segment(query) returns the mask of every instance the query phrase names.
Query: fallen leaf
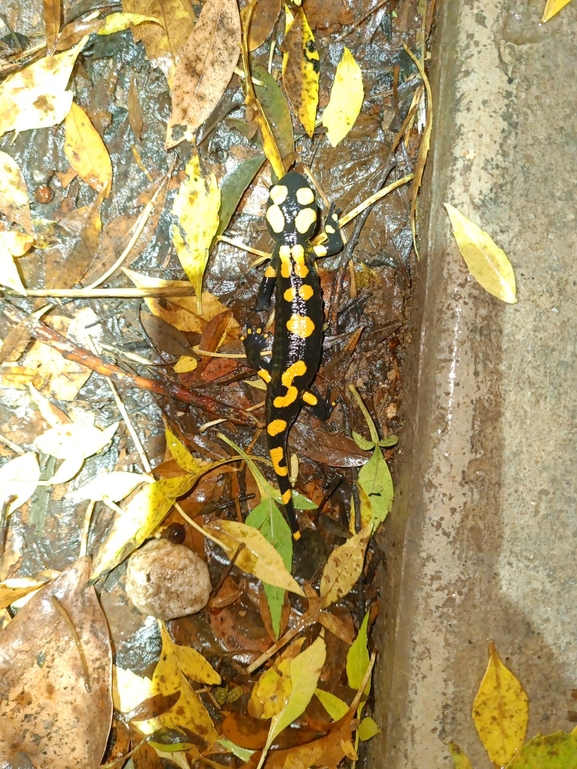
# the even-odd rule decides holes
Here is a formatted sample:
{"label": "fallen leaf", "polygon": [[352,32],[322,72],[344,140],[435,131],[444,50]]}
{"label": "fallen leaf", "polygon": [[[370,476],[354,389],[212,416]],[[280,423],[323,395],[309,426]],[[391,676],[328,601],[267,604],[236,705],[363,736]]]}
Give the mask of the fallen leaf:
{"label": "fallen leaf", "polygon": [[170,653],[174,655],[177,664],[180,671],[186,676],[196,682],[207,685],[219,685],[221,682],[221,677],[204,657],[193,648],[176,644],[170,637],[164,623],[159,620],[159,624],[161,631],[161,636],[163,643],[163,647],[170,648]]}
{"label": "fallen leaf", "polygon": [[537,735],[521,748],[507,765],[506,769],[577,769],[577,734],[558,731],[549,735]]}
{"label": "fallen leaf", "polygon": [[43,0],[43,14],[46,31],[46,48],[49,55],[53,54],[55,47],[56,39],[60,29],[61,19],[61,0]]}
{"label": "fallen leaf", "polygon": [[349,705],[340,698],[330,692],[318,688],[314,691],[317,697],[331,718],[336,721],[345,716],[349,710]]}
{"label": "fallen leaf", "polygon": [[253,689],[247,708],[250,715],[257,718],[268,720],[276,716],[285,708],[292,690],[292,683],[290,673],[291,659],[284,659],[262,674]]}
{"label": "fallen leaf", "polygon": [[219,540],[231,560],[234,556],[234,564],[239,568],[269,584],[304,596],[303,591],[288,571],[281,556],[259,531],[248,525],[229,520],[221,520],[205,525],[205,529]]}
{"label": "fallen leaf", "polygon": [[507,303],[513,304],[517,302],[515,276],[510,262],[504,251],[497,246],[489,235],[463,215],[460,211],[449,204],[444,203],[449,216],[454,236],[460,251],[473,277],[489,293]]}
{"label": "fallen leaf", "polygon": [[51,455],[61,459],[66,459],[70,457],[80,457],[84,459],[97,453],[107,446],[113,438],[119,423],[114,423],[104,430],[86,425],[70,423],[51,428],[35,439],[34,444],[37,449],[43,453]]}
{"label": "fallen leaf", "polygon": [[168,122],[166,146],[170,148],[179,143],[185,137],[176,138],[174,128],[180,125],[186,126],[187,133],[191,136],[209,116],[222,96],[232,76],[240,54],[241,32],[240,16],[236,0],[208,0],[204,4],[197,22],[186,44],[178,54],[172,91],[172,113]]}
{"label": "fallen leaf", "polygon": [[366,464],[360,469],[358,477],[358,483],[361,494],[361,518],[363,525],[370,524],[372,532],[376,529],[381,522],[383,522],[392,508],[394,494],[392,477],[388,466],[382,454],[381,450],[377,447]]}
{"label": "fallen leaf", "polygon": [[143,128],[143,118],[135,75],[133,75],[131,79],[127,100],[128,114],[128,120],[131,128],[136,138],[140,141]]}
{"label": "fallen leaf", "polygon": [[17,231],[6,231],[0,230],[0,284],[12,289],[23,295],[26,295],[26,291],[13,258],[24,255],[30,248],[34,241],[30,235]]}
{"label": "fallen leaf", "polygon": [[133,710],[142,702],[152,695],[151,679],[147,677],[143,677],[139,676],[129,669],[124,669],[113,665],[112,687],[113,701],[115,710],[121,713],[126,714]]}
{"label": "fallen leaf", "polygon": [[5,463],[0,469],[0,507],[5,506],[3,515],[8,516],[30,499],[36,488],[40,479],[40,470],[35,452],[28,452]]}
{"label": "fallen leaf", "polygon": [[[256,5],[252,15],[249,33],[249,50],[254,52],[271,35],[281,10],[281,0],[259,0]],[[245,26],[248,6],[245,6],[241,12],[241,19],[243,27]]]}
{"label": "fallen leaf", "polygon": [[9,222],[13,222],[20,225],[29,235],[33,234],[27,186],[18,164],[11,156],[4,152],[0,152],[0,211],[5,215]]}
{"label": "fallen leaf", "polygon": [[547,0],[542,19],[542,22],[546,22],[554,16],[564,7],[571,1],[569,0]]}
{"label": "fallen leaf", "polygon": [[367,741],[381,732],[381,730],[377,723],[370,717],[365,717],[361,722],[358,727],[357,733],[361,741]]}
{"label": "fallen leaf", "polygon": [[225,232],[231,218],[247,188],[254,178],[265,161],[265,156],[261,154],[246,158],[233,168],[222,180],[220,184],[221,198],[221,202],[219,214],[219,224],[216,235],[217,237]]}
{"label": "fallen leaf", "polygon": [[180,262],[195,291],[198,301],[199,313],[201,313],[202,282],[209,255],[209,249],[217,231],[219,222],[220,194],[214,173],[207,180],[202,176],[198,156],[193,154],[185,169],[186,176],[174,200],[172,211],[179,223],[172,228],[172,239]]}
{"label": "fallen leaf", "polygon": [[107,197],[110,191],[112,179],[112,167],[110,157],[104,143],[85,112],[81,107],[73,102],[65,121],[65,135],[64,152],[71,166],[87,184]]}
{"label": "fallen leaf", "polygon": [[0,136],[9,131],[14,130],[20,132],[31,129],[48,127],[59,124],[66,116],[72,103],[72,92],[66,89],[75,61],[89,37],[85,36],[78,44],[71,49],[62,53],[42,58],[8,77],[0,86]]}
{"label": "fallen leaf", "polygon": [[0,610],[4,609],[12,604],[20,598],[26,596],[44,586],[45,582],[26,577],[22,578],[13,578],[7,579],[0,583]]}
{"label": "fallen leaf", "polygon": [[58,578],[40,590],[0,633],[0,677],[3,693],[0,703],[0,758],[11,764],[17,752],[28,754],[36,769],[53,769],[58,766],[73,769],[97,769],[100,765],[107,742],[112,716],[111,677],[112,657],[107,623],[93,587],[89,585],[90,559],[85,556],[65,569]]}
{"label": "fallen leaf", "polygon": [[454,769],[473,769],[472,765],[468,757],[464,751],[455,743],[451,742],[449,745],[449,749],[453,760]]}
{"label": "fallen leaf", "polygon": [[[360,687],[370,664],[370,657],[368,649],[368,626],[369,612],[367,612],[364,617],[358,632],[357,636],[348,651],[346,665],[347,679],[349,687],[358,690]],[[368,683],[367,695],[370,688],[370,679]]]}
{"label": "fallen leaf", "polygon": [[493,642],[489,646],[489,663],[473,704],[472,716],[479,736],[491,761],[501,766],[505,765],[522,746],[528,724],[529,703],[527,695],[519,681],[501,662]]}
{"label": "fallen leaf", "polygon": [[29,389],[32,399],[37,407],[43,419],[52,427],[71,423],[70,418],[60,409],[51,402],[30,383]]}
{"label": "fallen leaf", "polygon": [[[252,64],[253,76],[263,84],[254,84],[254,90],[272,132],[282,158],[288,158],[294,151],[294,138],[292,121],[287,101],[282,89],[272,74],[264,67],[258,64]],[[263,135],[263,143],[266,150],[266,137]],[[267,158],[271,151],[267,151]]]}
{"label": "fallen leaf", "polygon": [[302,7],[292,6],[292,10],[286,9],[286,24],[285,37],[281,48],[283,52],[282,78],[286,93],[299,119],[309,136],[313,137],[318,100],[319,78],[319,56],[313,34],[308,23]]}
{"label": "fallen leaf", "polygon": [[136,473],[128,472],[112,472],[101,474],[97,476],[85,486],[73,491],[67,493],[66,497],[77,502],[84,500],[90,500],[97,501],[110,500],[114,502],[119,502],[131,493],[142,483],[151,483],[152,479],[148,476]]}
{"label": "fallen leaf", "polygon": [[344,47],[342,57],[337,67],[329,101],[323,113],[323,124],[327,129],[327,136],[333,148],[348,134],[355,122],[360,112],[362,106],[364,95],[361,70],[348,48]]}
{"label": "fallen leaf", "polygon": [[177,436],[167,426],[165,429],[165,437],[167,446],[173,458],[177,463],[185,472],[193,474],[200,474],[206,470],[208,463],[197,460]]}
{"label": "fallen leaf", "polygon": [[366,547],[370,536],[371,528],[367,526],[348,540],[342,545],[334,549],[329,556],[323,570],[320,587],[321,603],[321,608],[325,608],[348,594],[361,575],[363,566]]}
{"label": "fallen leaf", "polygon": [[146,15],[135,13],[126,13],[118,12],[107,15],[104,19],[103,24],[98,30],[98,34],[103,36],[113,34],[147,22],[151,22],[162,26],[161,21],[154,16]]}

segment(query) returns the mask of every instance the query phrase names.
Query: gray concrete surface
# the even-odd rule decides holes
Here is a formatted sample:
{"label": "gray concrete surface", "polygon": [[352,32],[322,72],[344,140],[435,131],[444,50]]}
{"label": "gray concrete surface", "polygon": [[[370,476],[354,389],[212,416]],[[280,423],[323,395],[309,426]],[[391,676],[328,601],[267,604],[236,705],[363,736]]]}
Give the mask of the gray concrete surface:
{"label": "gray concrete surface", "polygon": [[[433,81],[436,125],[423,202],[423,258],[417,269],[412,351],[406,373],[405,426],[397,470],[397,501],[385,535],[388,562],[379,632],[380,660],[376,675],[380,720],[386,726],[381,741],[373,740],[370,766],[375,769],[435,769],[452,765],[446,745],[453,739],[467,751],[475,769],[490,767],[471,720],[471,706],[487,662],[487,639],[493,639],[503,660],[522,681],[531,699],[528,737],[574,726],[567,719],[568,694],[577,684],[577,580],[574,555],[577,538],[577,476],[574,468],[577,445],[577,267],[576,188],[577,130],[577,3],[570,4],[546,26],[539,21],[546,0],[450,0],[440,3],[433,52]],[[447,200],[489,232],[510,257],[518,280],[519,305],[507,306],[485,293],[470,277],[453,241],[442,205]]]}

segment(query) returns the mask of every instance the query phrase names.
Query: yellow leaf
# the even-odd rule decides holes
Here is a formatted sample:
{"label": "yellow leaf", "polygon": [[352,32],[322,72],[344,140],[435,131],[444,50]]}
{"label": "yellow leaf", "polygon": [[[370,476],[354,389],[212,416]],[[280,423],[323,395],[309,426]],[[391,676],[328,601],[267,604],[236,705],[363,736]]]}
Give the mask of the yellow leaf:
{"label": "yellow leaf", "polygon": [[293,7],[292,12],[286,7],[286,19],[285,38],[283,42],[283,50],[282,77],[287,95],[309,137],[313,137],[318,101],[319,79],[319,56],[313,34],[302,7]]}
{"label": "yellow leaf", "polygon": [[148,16],[136,13],[121,13],[119,12],[110,14],[105,17],[103,26],[98,31],[98,35],[108,35],[131,28],[133,26],[141,24],[145,22],[152,22],[160,25],[159,20],[152,16]]}
{"label": "yellow leaf", "polygon": [[474,701],[472,716],[480,738],[492,762],[500,766],[505,765],[522,746],[527,727],[529,707],[527,695],[519,681],[502,663],[492,642],[489,648],[490,656],[488,666]]}
{"label": "yellow leaf", "polygon": [[319,636],[311,646],[290,661],[291,691],[284,708],[276,715],[272,719],[265,747],[262,753],[257,769],[261,769],[264,763],[268,749],[278,734],[296,720],[305,711],[315,692],[322,668],[326,658],[326,646],[323,638]]}
{"label": "yellow leaf", "polygon": [[337,696],[327,691],[317,688],[315,692],[316,695],[327,712],[334,721],[337,721],[344,717],[348,712],[350,706]]}
{"label": "yellow leaf", "polygon": [[21,280],[18,270],[14,261],[14,257],[18,257],[24,255],[30,248],[33,242],[33,238],[29,235],[16,231],[0,231],[0,284],[12,289],[26,296],[26,290]]}
{"label": "yellow leaf", "polygon": [[113,672],[112,689],[114,708],[119,712],[124,713],[128,713],[138,706],[142,702],[152,696],[152,683],[150,678],[138,676],[130,670],[121,668],[113,664]]}
{"label": "yellow leaf", "polygon": [[179,665],[179,661],[175,653],[176,646],[172,641],[163,623],[159,621],[162,641],[162,648],[160,658],[155,669],[152,680],[152,694],[171,695],[175,692],[180,691],[180,697],[174,706],[160,716],[145,722],[147,727],[151,727],[155,730],[162,729],[181,729],[189,730],[203,740],[207,746],[216,741],[218,736],[211,719],[205,707],[186,679]]}
{"label": "yellow leaf", "polygon": [[460,211],[449,204],[444,203],[449,216],[454,236],[460,251],[472,275],[486,291],[507,303],[513,304],[517,302],[515,278],[511,264],[504,251],[495,244],[489,235],[463,215]]}
{"label": "yellow leaf", "polygon": [[564,7],[571,1],[569,0],[547,0],[542,19],[542,22],[546,22],[552,18],[555,15]]}
{"label": "yellow leaf", "polygon": [[451,742],[449,745],[449,750],[450,750],[454,765],[454,769],[473,769],[472,765],[468,757],[462,749],[455,743]]}
{"label": "yellow leaf", "polygon": [[248,706],[249,713],[254,717],[264,719],[270,719],[279,714],[285,708],[292,690],[292,683],[290,673],[290,659],[285,659],[262,674],[252,691]]}
{"label": "yellow leaf", "polygon": [[332,146],[335,147],[348,133],[354,124],[360,112],[364,96],[361,71],[352,54],[345,46],[341,60],[337,67],[335,77],[331,91],[329,102],[323,113],[323,124],[327,129],[327,135]]}
{"label": "yellow leaf", "polygon": [[21,225],[27,233],[32,234],[32,226],[27,187],[19,166],[11,156],[4,152],[0,152],[0,209],[10,222],[14,222]]}
{"label": "yellow leaf", "polygon": [[[172,651],[174,654],[179,668],[184,675],[197,682],[208,685],[219,685],[221,682],[221,677],[204,657],[192,647],[181,646],[176,644],[170,639],[172,646]],[[165,634],[167,634],[164,624],[161,624]]]}
{"label": "yellow leaf", "polygon": [[305,596],[301,588],[285,567],[282,557],[257,529],[235,521],[221,520],[204,526],[206,530],[217,538],[226,550],[229,558],[235,558],[234,562],[237,567],[257,577],[267,584],[287,590]]}
{"label": "yellow leaf", "polygon": [[69,423],[51,428],[35,439],[34,444],[39,451],[63,459],[70,457],[80,457],[84,459],[100,451],[109,444],[115,433],[119,423],[114,423],[104,430],[87,425]]}
{"label": "yellow leaf", "polygon": [[69,50],[54,56],[47,56],[20,70],[5,80],[0,86],[0,136],[11,130],[21,131],[58,125],[65,118],[72,104],[72,91],[65,91],[76,59],[89,37],[85,36],[78,44]]}
{"label": "yellow leaf", "polygon": [[29,388],[32,399],[37,407],[43,419],[52,427],[65,424],[69,424],[71,421],[67,415],[62,410],[57,407],[30,383]]}
{"label": "yellow leaf", "polygon": [[198,365],[198,360],[194,357],[185,355],[181,355],[178,360],[173,366],[174,373],[186,373],[194,371]]}
{"label": "yellow leaf", "polygon": [[354,535],[342,545],[334,549],[329,556],[323,571],[320,584],[321,608],[325,608],[334,603],[344,596],[348,594],[360,576],[363,567],[365,550],[370,537],[371,527],[367,525],[362,531]]}
{"label": "yellow leaf", "polygon": [[174,226],[172,236],[179,260],[196,293],[200,313],[201,307],[202,281],[209,254],[209,249],[218,228],[219,221],[220,193],[213,173],[207,180],[201,174],[198,156],[194,154],[185,168],[186,176],[175,198],[172,211],[178,220],[178,226]]}
{"label": "yellow leaf", "polygon": [[47,481],[52,485],[62,484],[68,482],[78,474],[82,468],[84,460],[83,456],[77,456],[71,455],[62,462],[53,476]]}
{"label": "yellow leaf", "polygon": [[168,448],[173,458],[182,469],[191,474],[198,474],[204,472],[209,465],[209,463],[199,461],[194,457],[186,447],[167,426],[165,429],[165,437]]}
{"label": "yellow leaf", "polygon": [[110,157],[104,143],[88,117],[82,108],[73,102],[65,122],[66,137],[65,137],[64,152],[71,166],[88,185],[97,191],[102,192],[105,198],[109,195],[112,178],[112,167]]}
{"label": "yellow leaf", "polygon": [[36,591],[46,583],[26,577],[24,578],[13,578],[0,582],[0,610],[4,609],[12,604],[19,599],[30,594],[31,592]]}
{"label": "yellow leaf", "polygon": [[40,473],[36,453],[28,452],[5,463],[0,469],[0,507],[5,506],[4,515],[9,515],[16,509],[28,501],[34,492],[40,479]]}
{"label": "yellow leaf", "polygon": [[365,717],[359,725],[358,730],[359,739],[362,741],[367,741],[381,732],[380,728],[376,722],[370,717]]}

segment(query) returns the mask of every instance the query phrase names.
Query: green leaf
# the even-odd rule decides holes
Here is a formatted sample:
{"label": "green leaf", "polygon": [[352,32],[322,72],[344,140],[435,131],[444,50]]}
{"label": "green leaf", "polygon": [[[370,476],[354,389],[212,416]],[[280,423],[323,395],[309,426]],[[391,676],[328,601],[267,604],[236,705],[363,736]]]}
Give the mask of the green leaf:
{"label": "green leaf", "polygon": [[367,451],[372,449],[376,446],[374,442],[366,439],[354,430],[352,432],[352,437],[359,449]]}
{"label": "green leaf", "polygon": [[255,751],[243,748],[237,745],[230,740],[226,739],[219,739],[218,742],[233,753],[236,757],[247,763]]}
{"label": "green leaf", "polygon": [[449,746],[455,769],[473,769],[470,761],[468,757],[462,749],[455,743],[451,742]]}
{"label": "green leaf", "polygon": [[384,448],[388,447],[392,447],[398,443],[398,436],[394,435],[391,435],[378,441],[378,445]]}
{"label": "green leaf", "polygon": [[265,479],[252,458],[232,441],[219,432],[218,436],[219,438],[237,451],[240,456],[244,459],[251,471],[260,493],[261,497],[274,499],[277,494],[276,489]]}
{"label": "green leaf", "polygon": [[340,698],[329,692],[317,688],[314,692],[327,712],[334,721],[337,721],[347,713],[349,709],[349,705]]}
{"label": "green leaf", "polygon": [[261,81],[263,86],[255,85],[254,90],[269,123],[278,146],[279,151],[283,158],[294,152],[294,144],[292,122],[287,102],[283,92],[275,78],[269,73],[267,69],[258,64],[251,64],[253,78]]}
{"label": "green leaf", "polygon": [[[293,494],[292,498],[294,507],[299,510],[311,510],[315,509],[319,506],[307,497],[299,492],[293,489]],[[282,503],[281,497],[277,493],[275,488],[275,501]]]}
{"label": "green leaf", "polygon": [[243,161],[224,177],[220,185],[221,193],[221,205],[219,213],[219,225],[217,230],[216,237],[222,235],[228,226],[231,218],[248,186],[251,182],[263,164],[266,158],[263,154],[258,154]]}
{"label": "green leaf", "polygon": [[[348,684],[352,689],[358,690],[361,685],[370,662],[370,657],[368,649],[368,626],[369,612],[367,612],[364,618],[356,638],[351,645],[347,654],[346,668]],[[367,694],[370,687],[370,682],[368,683]]]}
{"label": "green leaf", "polygon": [[361,741],[367,741],[381,732],[380,728],[376,722],[370,717],[365,717],[361,722],[358,728],[358,736]]}
{"label": "green leaf", "polygon": [[506,769],[577,769],[577,734],[558,731],[549,735],[537,735],[521,748],[511,761],[506,765]]}
{"label": "green leaf", "polygon": [[394,495],[392,478],[387,464],[380,450],[376,449],[368,461],[361,469],[358,476],[358,483],[366,495],[366,504],[370,508],[363,510],[363,504],[361,508],[361,516],[363,521],[370,520],[374,531],[380,522],[384,521],[391,509]]}

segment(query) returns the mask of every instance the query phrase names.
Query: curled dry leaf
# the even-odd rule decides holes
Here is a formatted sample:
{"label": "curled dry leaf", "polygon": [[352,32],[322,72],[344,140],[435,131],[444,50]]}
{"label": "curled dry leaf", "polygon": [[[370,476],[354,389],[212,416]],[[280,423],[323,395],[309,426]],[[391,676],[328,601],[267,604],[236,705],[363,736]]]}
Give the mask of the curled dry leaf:
{"label": "curled dry leaf", "polygon": [[489,646],[489,661],[488,666],[474,701],[472,715],[477,731],[491,761],[500,766],[507,764],[522,746],[528,724],[529,702],[527,695],[519,681],[503,664],[499,657],[493,642]]}
{"label": "curled dry leaf", "polygon": [[0,583],[0,610],[9,606],[22,597],[26,596],[42,587],[46,581],[41,581],[26,577],[23,578],[13,578],[7,579]]}
{"label": "curled dry leaf", "polygon": [[21,131],[58,125],[66,116],[72,103],[72,92],[66,89],[75,61],[88,39],[86,35],[78,44],[68,51],[52,56],[45,57],[22,69],[6,79],[0,86],[0,136],[11,130]]}
{"label": "curled dry leaf", "polygon": [[40,473],[36,453],[28,452],[5,463],[0,469],[0,506],[6,506],[4,515],[9,515],[30,499],[36,488],[40,479]]}
{"label": "curled dry leaf", "polygon": [[327,129],[327,135],[333,148],[348,134],[355,122],[360,112],[364,96],[361,70],[349,49],[345,47],[340,61],[337,67],[328,105],[323,112],[323,124]]}
{"label": "curled dry leaf", "polygon": [[505,252],[497,246],[489,235],[466,217],[457,209],[445,202],[445,207],[449,216],[454,236],[462,256],[475,280],[489,293],[507,303],[513,304],[517,302],[515,277],[512,266]]}
{"label": "curled dry leaf", "polygon": [[218,539],[226,551],[229,558],[234,558],[235,565],[241,569],[253,575],[270,585],[281,588],[304,596],[303,591],[284,565],[282,557],[257,529],[242,523],[225,520],[220,520],[204,526],[206,530]]}
{"label": "curled dry leaf", "polygon": [[185,137],[175,138],[174,127],[180,125],[185,126],[188,134],[193,134],[209,116],[222,96],[232,76],[240,54],[241,32],[240,16],[236,0],[208,0],[204,4],[198,20],[186,44],[178,55],[172,92],[172,112],[168,125],[166,147],[170,148],[179,143]]}
{"label": "curled dry leaf", "polygon": [[353,536],[342,545],[334,549],[331,553],[324,568],[320,583],[321,608],[327,607],[349,593],[361,574],[363,566],[366,547],[370,537],[371,530],[370,526],[366,526],[363,530]]}
{"label": "curled dry leaf", "polygon": [[318,101],[319,79],[319,57],[314,37],[302,8],[293,6],[292,11],[287,8],[286,32],[282,47],[283,52],[282,77],[287,95],[299,119],[309,136],[313,137]]}
{"label": "curled dry leaf", "polygon": [[18,224],[30,235],[32,234],[32,226],[27,187],[20,168],[15,160],[5,152],[0,152],[0,211],[5,215],[9,222],[14,222]]}
{"label": "curled dry leaf", "polygon": [[89,585],[90,559],[86,557],[69,566],[58,578],[39,591],[0,633],[0,678],[4,692],[0,704],[0,759],[10,763],[17,752],[26,753],[37,769],[64,767],[71,769],[98,769],[106,746],[112,715],[111,680],[112,657],[107,624],[93,587]]}
{"label": "curled dry leaf", "polygon": [[102,192],[105,198],[109,195],[112,179],[112,166],[109,154],[104,143],[85,112],[81,107],[73,102],[65,121],[65,137],[64,152],[71,166],[88,185],[97,191]]}

